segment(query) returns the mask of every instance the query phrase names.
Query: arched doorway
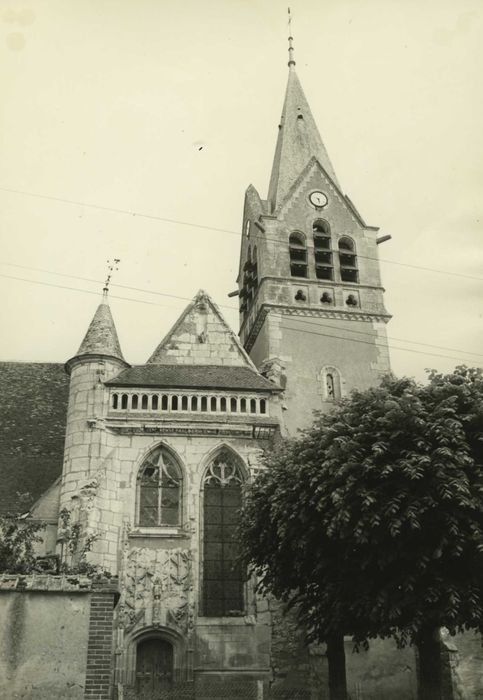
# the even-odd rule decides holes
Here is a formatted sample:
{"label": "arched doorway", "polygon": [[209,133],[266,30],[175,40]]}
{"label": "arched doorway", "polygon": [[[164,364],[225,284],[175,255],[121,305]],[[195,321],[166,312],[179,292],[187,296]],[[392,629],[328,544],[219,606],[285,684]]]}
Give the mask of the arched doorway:
{"label": "arched doorway", "polygon": [[136,658],[136,689],[138,700],[150,700],[160,697],[161,692],[172,687],[173,680],[173,646],[167,640],[157,637],[152,637],[143,640],[137,645]]}

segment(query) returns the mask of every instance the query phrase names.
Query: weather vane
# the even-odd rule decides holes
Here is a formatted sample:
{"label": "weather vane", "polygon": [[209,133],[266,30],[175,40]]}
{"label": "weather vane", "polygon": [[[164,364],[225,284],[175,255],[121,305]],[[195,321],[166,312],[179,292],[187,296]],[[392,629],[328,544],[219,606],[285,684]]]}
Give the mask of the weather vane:
{"label": "weather vane", "polygon": [[119,264],[121,260],[117,258],[112,259],[114,260],[107,260],[108,269],[108,273],[104,284],[103,293],[104,298],[107,298],[109,287],[113,273],[119,269]]}
{"label": "weather vane", "polygon": [[290,67],[296,65],[294,58],[293,38],[292,33],[292,18],[291,14],[290,7],[288,7],[288,29],[289,35],[288,39],[289,45],[289,57],[288,66]]}

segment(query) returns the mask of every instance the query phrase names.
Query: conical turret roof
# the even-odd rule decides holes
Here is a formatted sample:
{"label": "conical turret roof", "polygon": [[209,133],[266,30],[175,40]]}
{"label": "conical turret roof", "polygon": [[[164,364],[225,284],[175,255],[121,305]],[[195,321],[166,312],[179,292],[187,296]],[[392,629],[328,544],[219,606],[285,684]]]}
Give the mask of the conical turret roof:
{"label": "conical turret roof", "polygon": [[318,130],[313,116],[292,62],[289,66],[289,73],[287,85],[270,181],[268,197],[273,213],[287,194],[293,184],[311,158],[315,157],[335,184],[340,188],[336,175]]}
{"label": "conical turret roof", "polygon": [[100,355],[112,357],[118,359],[127,364],[122,353],[116,329],[109,305],[107,301],[107,295],[104,295],[102,302],[97,309],[76,355],[67,363],[67,369],[74,359],[90,355]]}

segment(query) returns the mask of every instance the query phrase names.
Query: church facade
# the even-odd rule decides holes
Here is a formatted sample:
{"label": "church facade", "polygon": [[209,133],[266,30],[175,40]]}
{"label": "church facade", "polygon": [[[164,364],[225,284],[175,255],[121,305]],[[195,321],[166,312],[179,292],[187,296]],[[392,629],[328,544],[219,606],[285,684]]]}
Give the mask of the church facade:
{"label": "church facade", "polygon": [[[109,622],[99,646],[91,633],[98,622],[91,606],[89,634],[78,650],[87,657],[86,682],[59,697],[122,698],[195,697],[201,699],[236,697],[263,699],[325,697],[327,680],[323,650],[305,648],[302,632],[282,616],[278,607],[255,593],[253,581],[247,581],[237,561],[238,549],[235,535],[244,487],[262,467],[261,454],[278,439],[310,424],[314,410],[326,410],[353,389],[371,387],[390,369],[385,327],[390,318],[384,306],[377,252],[377,228],[366,224],[349,198],[343,193],[295,71],[292,55],[267,199],[262,199],[251,184],[245,194],[237,296],[240,310],[239,338],[227,325],[214,301],[201,290],[144,365],[132,366],[124,359],[106,293],[76,354],[66,363],[68,398],[62,471],[31,509],[32,517],[48,522],[43,547],[44,555],[57,555],[66,566],[77,566],[81,550],[67,546],[74,528],[79,535],[79,546],[89,541],[88,561],[111,577],[112,604],[98,604]],[[393,678],[380,697],[411,698],[414,687],[412,654],[394,662],[380,653]],[[365,658],[347,665],[361,698],[380,696],[363,694],[364,678],[375,667]]]}

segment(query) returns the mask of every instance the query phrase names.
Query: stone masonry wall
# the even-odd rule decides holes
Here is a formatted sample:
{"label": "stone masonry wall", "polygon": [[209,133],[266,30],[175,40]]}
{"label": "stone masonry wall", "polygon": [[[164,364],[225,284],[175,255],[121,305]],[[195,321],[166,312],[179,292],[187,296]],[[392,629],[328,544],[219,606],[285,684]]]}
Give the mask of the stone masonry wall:
{"label": "stone masonry wall", "polygon": [[0,582],[0,697],[4,700],[82,700],[84,696],[90,601],[90,582],[86,579],[71,577],[54,577],[39,575],[26,577],[1,575]]}

